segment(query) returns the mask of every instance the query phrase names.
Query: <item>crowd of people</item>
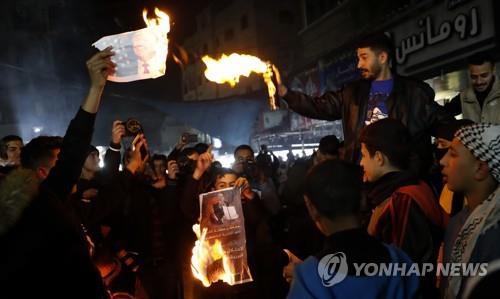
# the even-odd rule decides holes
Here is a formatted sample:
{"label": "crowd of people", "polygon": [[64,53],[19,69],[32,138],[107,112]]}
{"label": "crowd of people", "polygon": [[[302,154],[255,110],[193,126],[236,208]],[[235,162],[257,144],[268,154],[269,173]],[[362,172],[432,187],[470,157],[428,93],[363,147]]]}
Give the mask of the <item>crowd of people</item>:
{"label": "crowd of people", "polygon": [[[0,285],[3,298],[222,298],[478,298],[494,289],[499,273],[498,268],[500,237],[500,91],[493,60],[484,54],[476,55],[468,62],[472,86],[443,107],[434,102],[434,91],[424,82],[397,75],[391,68],[392,46],[385,36],[373,35],[357,45],[358,65],[362,79],[339,90],[312,97],[287,88],[275,68],[279,96],[296,112],[308,117],[327,120],[342,120],[344,135],[342,143],[335,135],[323,136],[313,156],[297,159],[291,154],[286,164],[264,147],[256,154],[250,145],[239,145],[234,151],[234,163],[229,170],[213,159],[211,144],[190,144],[182,137],[168,156],[149,152],[146,135],[139,133],[129,136],[123,122],[118,120],[111,125],[109,146],[104,157],[104,168],[99,167],[99,150],[91,145],[94,123],[108,75],[114,72],[113,51],[109,48],[94,55],[86,63],[91,82],[89,91],[63,137],[39,136],[24,144],[20,137],[12,135],[1,138],[0,147]],[[192,274],[191,257],[196,236],[191,227],[200,220],[200,194],[233,187],[241,193],[248,263],[253,281],[232,286],[220,281],[205,288]],[[357,273],[357,264],[434,264],[433,270],[420,275],[369,275]],[[488,263],[487,275],[437,275],[437,265],[448,263]],[[340,253],[348,260],[346,270],[323,262]],[[455,120],[456,114],[462,114],[465,119]]]}

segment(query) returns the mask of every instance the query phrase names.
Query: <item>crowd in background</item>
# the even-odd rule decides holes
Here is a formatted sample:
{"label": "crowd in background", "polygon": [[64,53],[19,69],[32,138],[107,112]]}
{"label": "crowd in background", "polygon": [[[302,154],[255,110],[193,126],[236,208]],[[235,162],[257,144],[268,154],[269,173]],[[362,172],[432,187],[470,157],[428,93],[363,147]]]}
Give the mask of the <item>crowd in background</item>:
{"label": "crowd in background", "polygon": [[[130,134],[120,119],[111,124],[110,143],[104,157],[104,169],[99,167],[99,151],[91,143],[95,119],[107,77],[114,69],[111,48],[99,52],[87,62],[91,83],[88,94],[69,126],[64,137],[39,136],[24,144],[20,137],[11,135],[1,139],[0,210],[0,286],[3,298],[49,297],[54,298],[312,298],[426,298],[481,297],[482,292],[492,291],[499,272],[493,269],[481,280],[463,275],[439,278],[434,271],[422,276],[357,276],[352,263],[491,263],[500,258],[500,235],[498,223],[500,219],[500,131],[499,120],[500,94],[492,60],[485,56],[470,61],[470,69],[473,86],[443,108],[433,101],[433,90],[423,83],[393,74],[388,67],[390,51],[383,40],[374,38],[358,46],[359,68],[364,79],[338,91],[314,98],[287,89],[279,77],[279,94],[293,110],[306,116],[327,120],[342,119],[345,139],[341,141],[331,134],[320,139],[318,149],[309,157],[290,157],[284,163],[264,146],[257,153],[246,143],[234,149],[234,165],[226,169],[214,158],[209,144],[190,144],[182,137],[168,156],[150,152],[144,133]],[[192,229],[200,214],[199,194],[233,187],[240,191],[245,222],[246,249],[253,282],[232,286],[219,282],[206,288],[191,275],[191,256],[196,237]],[[319,260],[335,252],[345,252],[349,265],[345,280],[327,288],[318,273]],[[465,119],[457,120],[452,116],[461,112]]]}

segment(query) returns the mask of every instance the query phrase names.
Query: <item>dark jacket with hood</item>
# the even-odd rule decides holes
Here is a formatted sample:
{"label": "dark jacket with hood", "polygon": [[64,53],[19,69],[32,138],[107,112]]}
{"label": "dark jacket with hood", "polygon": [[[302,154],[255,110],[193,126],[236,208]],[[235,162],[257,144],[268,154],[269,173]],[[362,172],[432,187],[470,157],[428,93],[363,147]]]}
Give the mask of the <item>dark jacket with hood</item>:
{"label": "dark jacket with hood", "polygon": [[33,170],[21,169],[12,172],[0,184],[0,286],[3,298],[106,298],[106,294],[99,274],[90,258],[85,235],[78,218],[68,201],[72,189],[78,180],[92,135],[95,116],[80,109],[76,116],[69,125],[57,162],[46,179],[41,183]]}
{"label": "dark jacket with hood", "polygon": [[[302,93],[289,90],[284,98],[292,110],[304,116],[316,119],[329,120],[342,120],[345,144],[345,154],[344,159],[350,161],[358,161],[360,150],[358,138],[360,131],[364,126],[367,113],[369,95],[372,81],[360,80],[350,84],[338,91],[330,91],[318,97],[311,97]],[[396,75],[394,79],[394,87],[387,101],[389,117],[400,120],[407,128],[417,144],[430,146],[430,135],[436,127],[453,119],[445,110],[434,101],[434,92],[430,86],[420,81]],[[418,141],[425,141],[424,144]]]}
{"label": "dark jacket with hood", "polygon": [[[431,263],[436,264],[440,247],[443,240],[444,231],[448,222],[448,218],[429,186],[425,183],[416,179],[410,174],[406,172],[391,172],[381,177],[371,186],[367,197],[373,209],[368,229],[370,235],[386,243],[394,245],[404,250],[415,263]],[[434,274],[432,273],[422,278],[420,289],[424,298],[436,296]]]}

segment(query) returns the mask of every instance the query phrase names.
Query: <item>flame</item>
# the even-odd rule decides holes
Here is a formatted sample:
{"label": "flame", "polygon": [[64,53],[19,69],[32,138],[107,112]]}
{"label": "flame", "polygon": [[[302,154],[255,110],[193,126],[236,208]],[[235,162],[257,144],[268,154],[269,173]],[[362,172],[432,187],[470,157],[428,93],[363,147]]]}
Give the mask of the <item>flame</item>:
{"label": "flame", "polygon": [[164,73],[166,65],[165,61],[168,56],[168,51],[169,45],[168,34],[170,31],[170,18],[167,13],[164,12],[157,8],[154,9],[155,17],[148,18],[148,9],[143,9],[143,19],[147,27],[148,33],[143,42],[149,44],[154,43],[155,54],[151,53],[144,53],[144,57],[148,57],[147,61],[151,69],[157,69]]}
{"label": "flame", "polygon": [[220,84],[229,83],[232,88],[238,83],[241,76],[249,77],[252,72],[262,75],[267,86],[271,108],[272,110],[276,110],[276,98],[275,100],[276,87],[272,80],[273,74],[271,62],[265,62],[254,56],[243,54],[232,53],[229,56],[222,54],[221,58],[217,60],[207,55],[201,58],[207,67],[204,74],[206,78],[211,81]]}
{"label": "flame", "polygon": [[143,19],[145,23],[148,28],[152,28],[153,30],[157,30],[163,34],[166,35],[169,33],[170,29],[170,18],[167,13],[164,12],[157,8],[154,10],[156,17],[152,18],[148,18],[148,11],[145,7],[145,9],[143,9]]}
{"label": "flame", "polygon": [[210,246],[209,242],[205,240],[207,231],[206,227],[201,233],[199,224],[194,224],[193,230],[197,236],[198,240],[196,241],[192,251],[191,267],[194,277],[201,281],[205,287],[209,287],[214,282],[220,280],[234,286],[234,276],[232,273],[228,258],[224,252],[221,242],[219,240],[215,240],[214,244]]}

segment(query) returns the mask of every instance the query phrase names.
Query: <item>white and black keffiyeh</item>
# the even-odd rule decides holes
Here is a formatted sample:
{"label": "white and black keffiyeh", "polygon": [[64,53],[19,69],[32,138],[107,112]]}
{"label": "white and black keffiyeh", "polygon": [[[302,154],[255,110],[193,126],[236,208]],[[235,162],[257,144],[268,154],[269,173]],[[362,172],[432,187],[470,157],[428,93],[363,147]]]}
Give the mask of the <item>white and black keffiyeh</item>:
{"label": "white and black keffiyeh", "polygon": [[[451,263],[468,263],[470,259],[479,237],[491,228],[496,226],[500,221],[500,185],[489,197],[473,210],[460,230],[454,243],[451,255]],[[495,180],[500,181],[500,125],[495,125],[482,123],[468,126],[459,130],[455,135],[466,148],[478,159],[487,163],[491,173]],[[456,298],[460,290],[463,277],[459,276],[450,277],[446,298]]]}
{"label": "white and black keffiyeh", "polygon": [[464,127],[458,130],[455,135],[465,147],[471,151],[471,152],[477,159],[488,163],[491,173],[496,180],[496,181],[500,182],[500,125],[495,125],[487,123],[479,123]]}

